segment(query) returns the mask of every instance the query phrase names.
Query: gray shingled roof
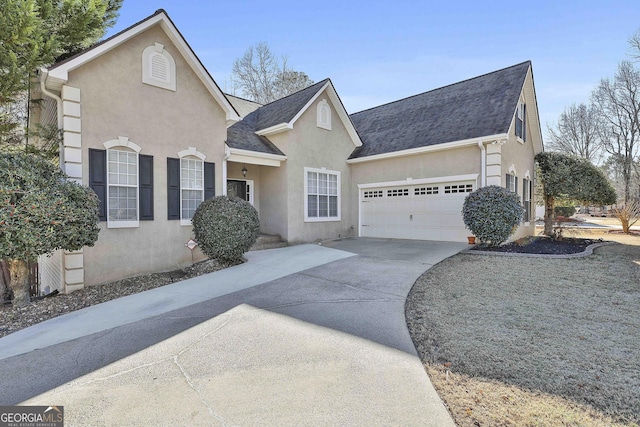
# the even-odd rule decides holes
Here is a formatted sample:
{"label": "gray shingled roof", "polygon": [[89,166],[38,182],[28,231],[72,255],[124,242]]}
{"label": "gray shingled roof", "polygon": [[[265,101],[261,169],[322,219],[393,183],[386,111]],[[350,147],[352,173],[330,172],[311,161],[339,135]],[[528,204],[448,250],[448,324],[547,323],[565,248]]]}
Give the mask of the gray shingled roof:
{"label": "gray shingled roof", "polygon": [[228,128],[227,133],[227,145],[232,148],[248,150],[273,154],[283,155],[283,153],[272,143],[266,138],[255,134],[256,131],[262,130],[278,124],[290,122],[295,116],[316,94],[330,79],[325,79],[306,88],[280,99],[265,105],[261,107],[249,114],[241,121]]}
{"label": "gray shingled roof", "polygon": [[531,61],[526,62],[474,78],[350,115],[351,119],[364,144],[355,150],[349,158],[356,158],[451,142],[504,133],[508,132]]}

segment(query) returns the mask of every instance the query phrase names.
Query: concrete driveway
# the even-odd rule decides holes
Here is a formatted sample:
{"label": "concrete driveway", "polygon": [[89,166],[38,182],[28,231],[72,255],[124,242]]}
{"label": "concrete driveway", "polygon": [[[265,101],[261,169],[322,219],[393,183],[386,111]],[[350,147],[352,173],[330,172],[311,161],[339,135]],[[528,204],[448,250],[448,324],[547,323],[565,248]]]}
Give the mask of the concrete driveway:
{"label": "concrete driveway", "polygon": [[[43,348],[3,359],[0,365],[0,404],[64,405],[68,425],[389,425],[454,426],[453,422],[434,390],[416,354],[403,317],[406,296],[416,279],[430,266],[464,249],[466,244],[372,239],[346,239],[331,242],[249,253],[249,262],[225,271],[213,273],[191,283],[181,282],[184,295],[204,293],[200,302],[60,342]],[[245,286],[248,278],[256,276],[255,265],[263,265],[266,279],[260,284]],[[234,282],[238,289],[210,298],[201,286],[233,288]],[[150,291],[143,300],[146,308],[157,306],[153,300],[166,301]],[[97,307],[80,319],[90,323],[105,320],[105,312],[90,320]],[[266,273],[286,263],[289,274]],[[330,260],[308,268],[311,259]],[[136,306],[123,301],[117,306],[135,310]],[[0,352],[8,340],[0,339]]]}

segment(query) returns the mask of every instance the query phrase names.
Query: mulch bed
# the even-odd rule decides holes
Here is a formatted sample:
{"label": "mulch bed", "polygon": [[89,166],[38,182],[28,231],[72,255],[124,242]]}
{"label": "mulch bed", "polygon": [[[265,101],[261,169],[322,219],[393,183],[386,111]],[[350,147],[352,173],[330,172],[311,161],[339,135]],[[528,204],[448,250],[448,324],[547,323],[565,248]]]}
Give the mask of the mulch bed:
{"label": "mulch bed", "polygon": [[602,239],[592,239],[564,238],[560,240],[556,240],[546,237],[537,237],[530,239],[522,240],[505,244],[497,247],[492,247],[485,244],[480,244],[470,249],[473,250],[496,252],[521,253],[530,254],[547,254],[558,255],[573,254],[582,252],[591,244],[604,242]]}

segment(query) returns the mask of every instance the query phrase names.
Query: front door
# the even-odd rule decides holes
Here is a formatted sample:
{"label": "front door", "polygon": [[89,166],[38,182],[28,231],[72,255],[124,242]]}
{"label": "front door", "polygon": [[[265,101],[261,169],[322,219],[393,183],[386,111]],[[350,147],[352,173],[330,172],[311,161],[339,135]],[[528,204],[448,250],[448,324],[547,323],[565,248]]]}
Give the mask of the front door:
{"label": "front door", "polygon": [[248,201],[247,192],[247,182],[238,180],[227,180],[227,195],[230,197],[237,197]]}

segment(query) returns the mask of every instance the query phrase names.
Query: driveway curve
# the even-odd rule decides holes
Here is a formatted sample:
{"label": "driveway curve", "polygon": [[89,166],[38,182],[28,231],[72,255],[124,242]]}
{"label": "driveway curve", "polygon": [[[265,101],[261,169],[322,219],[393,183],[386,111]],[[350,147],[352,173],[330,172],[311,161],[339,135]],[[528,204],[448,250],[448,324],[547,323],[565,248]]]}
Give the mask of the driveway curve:
{"label": "driveway curve", "polygon": [[[69,425],[177,425],[389,425],[454,426],[453,421],[430,383],[410,339],[404,315],[405,299],[416,279],[432,265],[464,249],[464,244],[374,239],[346,239],[324,243],[319,253],[337,255],[335,260],[190,305],[2,360],[0,378],[17,387],[0,389],[0,404],[63,405]],[[279,249],[249,255],[248,267],[269,255],[272,263],[288,263],[294,246],[286,253]],[[206,279],[214,286],[217,272]]]}

